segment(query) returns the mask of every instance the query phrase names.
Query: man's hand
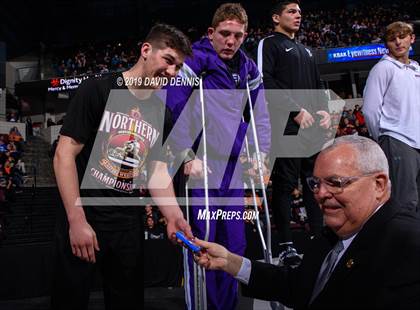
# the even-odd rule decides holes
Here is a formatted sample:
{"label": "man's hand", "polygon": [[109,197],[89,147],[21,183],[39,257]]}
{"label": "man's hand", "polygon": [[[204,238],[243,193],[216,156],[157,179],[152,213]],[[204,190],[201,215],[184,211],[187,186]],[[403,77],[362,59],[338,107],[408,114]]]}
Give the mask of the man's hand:
{"label": "man's hand", "polygon": [[[181,210],[178,205],[173,188],[171,178],[168,173],[167,164],[159,161],[152,161],[149,165],[149,178],[148,187],[150,194],[164,217],[167,219],[167,230],[168,238],[174,242],[176,242],[176,238],[175,233],[178,231],[182,231],[186,237],[192,239],[193,237],[190,226],[184,218]],[[168,184],[167,188],[161,188],[163,184]]]}
{"label": "man's hand", "polygon": [[95,250],[100,251],[99,247],[95,232],[89,224],[88,222],[80,220],[80,221],[71,222],[69,232],[70,242],[73,254],[81,259],[92,263],[96,262],[95,254]]}
{"label": "man's hand", "polygon": [[194,256],[195,261],[201,266],[205,267],[206,269],[217,270],[222,270],[228,273],[233,276],[237,275],[242,265],[243,257],[230,252],[224,247],[218,244],[204,241],[196,238],[193,242],[202,248],[200,254]]}
{"label": "man's hand", "polygon": [[[197,158],[195,159],[190,161],[184,164],[184,174],[189,176],[195,179],[199,179],[204,178],[204,174],[203,161]],[[209,167],[207,167],[208,172],[212,174],[212,172]]]}
{"label": "man's hand", "polygon": [[[258,161],[255,159],[250,162],[242,163],[249,169],[246,169],[244,173],[249,176],[253,178],[256,181],[254,182],[260,183],[260,178],[258,166]],[[265,180],[268,175],[268,177],[270,176],[270,172],[265,162],[262,163],[262,169],[263,177]]]}
{"label": "man's hand", "polygon": [[[177,240],[176,236],[175,235],[177,231],[182,231],[184,234],[188,239],[192,239],[194,238],[192,233],[191,228],[187,221],[182,217],[177,217],[179,218],[167,218],[167,231],[168,237],[172,242],[176,242]],[[181,243],[180,240],[179,243]]]}
{"label": "man's hand", "polygon": [[322,117],[319,124],[320,124],[321,127],[325,129],[329,129],[331,125],[331,117],[329,113],[325,111],[321,110],[315,113],[319,115]]}
{"label": "man's hand", "polygon": [[243,166],[245,175],[247,175],[255,179],[257,176],[258,175],[257,171],[257,163],[255,159],[254,161],[250,159],[249,161],[246,157],[247,156],[243,156],[241,157],[240,158],[240,162]]}
{"label": "man's hand", "polygon": [[197,264],[207,269],[216,270],[225,270],[228,264],[228,259],[229,251],[224,247],[216,243],[207,242],[199,239],[195,238],[193,242],[202,248],[202,252],[201,255],[195,257]]}
{"label": "man's hand", "polygon": [[302,129],[311,127],[314,123],[314,119],[312,115],[306,110],[302,108],[299,113],[294,119],[294,120]]}

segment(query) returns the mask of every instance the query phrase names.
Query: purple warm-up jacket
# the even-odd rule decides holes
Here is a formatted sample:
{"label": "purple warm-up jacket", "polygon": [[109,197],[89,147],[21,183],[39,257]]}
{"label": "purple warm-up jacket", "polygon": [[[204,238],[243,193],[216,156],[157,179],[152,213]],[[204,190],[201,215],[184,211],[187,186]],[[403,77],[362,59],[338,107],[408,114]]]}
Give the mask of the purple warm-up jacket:
{"label": "purple warm-up jacket", "polygon": [[[185,80],[203,77],[204,101],[207,126],[207,145],[208,151],[215,155],[228,156],[235,158],[244,150],[244,137],[246,132],[251,145],[253,145],[253,140],[251,128],[247,129],[249,124],[242,121],[244,109],[249,109],[245,104],[247,100],[246,83],[248,83],[253,106],[259,144],[261,152],[268,153],[270,148],[271,132],[270,121],[263,89],[262,78],[254,61],[245,55],[242,50],[238,50],[239,56],[239,84],[235,82],[234,78],[224,62],[217,54],[208,38],[203,38],[193,44],[193,56],[186,59],[177,77]],[[167,94],[166,103],[172,114],[173,120],[175,125],[171,134],[171,147],[175,153],[192,148],[201,130],[201,107],[199,97],[199,87],[195,85],[187,85],[183,86],[166,86]]]}

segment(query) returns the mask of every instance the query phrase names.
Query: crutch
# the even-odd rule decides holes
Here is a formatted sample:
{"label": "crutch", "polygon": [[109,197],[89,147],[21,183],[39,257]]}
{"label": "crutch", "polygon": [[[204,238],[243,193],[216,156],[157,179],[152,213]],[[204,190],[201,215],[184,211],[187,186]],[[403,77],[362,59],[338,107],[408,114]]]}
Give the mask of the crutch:
{"label": "crutch", "polygon": [[[255,184],[253,176],[250,176],[249,179],[252,192],[253,199],[254,209],[256,216],[256,224],[258,232],[261,242],[263,250],[264,256],[265,258],[266,256],[267,248],[264,236],[262,231],[261,224],[259,217],[258,205],[256,197],[256,193]],[[245,134],[245,144],[246,152],[248,163],[252,163],[249,148],[249,144],[247,136]]]}
{"label": "crutch", "polygon": [[[188,271],[189,269],[188,261],[189,253],[187,248],[183,247],[184,267],[184,283],[185,281],[184,287],[188,287],[190,283],[190,279],[189,277],[190,275]],[[185,182],[185,201],[186,219],[189,224],[190,224],[189,208],[188,179],[188,177]],[[187,309],[191,309],[191,298],[188,290],[186,288],[185,290],[185,300],[186,298]],[[196,281],[195,283],[196,275],[196,264],[193,264],[194,287],[194,296],[196,296]]]}
{"label": "crutch", "polygon": [[[262,188],[263,202],[265,215],[266,225],[266,233],[267,239],[265,242],[259,222],[259,218],[257,221],[258,229],[265,256],[265,263],[273,264],[272,256],[271,243],[271,226],[269,214],[268,204],[267,197],[265,189],[263,171],[263,165],[260,152],[255,120],[254,116],[251,96],[248,81],[246,84],[247,95],[248,99],[250,116],[250,120],[254,141],[257,160],[257,167],[260,181]],[[270,305],[273,310],[280,310],[284,309],[283,305],[277,302],[270,301]],[[249,149],[247,146],[247,155],[249,158]],[[255,208],[257,208],[256,203],[256,197],[254,201]],[[248,144],[246,136],[245,139],[246,147]],[[255,183],[253,192],[254,198],[255,196],[254,192],[255,190]],[[251,185],[252,187],[253,179]]]}
{"label": "crutch", "polygon": [[[206,124],[205,116],[204,101],[203,80],[203,76],[201,76],[199,82],[199,94],[201,107],[202,121],[203,154],[204,186],[205,197],[206,221],[205,241],[208,241],[210,231],[209,204],[208,181],[207,147]],[[206,279],[206,275],[204,267],[201,267],[194,263],[194,295],[196,300],[195,305],[195,310],[207,310],[207,296]],[[188,185],[186,182],[186,192],[188,192]],[[187,198],[188,201],[188,195]]]}
{"label": "crutch", "polygon": [[[256,126],[253,110],[252,101],[250,93],[248,82],[246,85],[247,89],[247,93],[249,106],[250,118],[250,123],[254,140],[256,156],[257,160],[257,167],[258,173],[262,188],[263,201],[266,223],[266,234],[267,238],[266,243],[265,241],[266,246],[264,250],[265,261],[271,264],[273,263],[272,259],[271,242],[271,225],[269,216],[269,212],[267,198],[264,183],[263,169],[263,165],[260,152],[258,139],[257,135]],[[261,239],[262,243],[264,243],[263,240],[264,238]],[[246,143],[247,145],[247,138]]]}
{"label": "crutch", "polygon": [[[203,129],[202,128],[203,146],[203,158],[204,186],[205,198],[206,220],[206,228],[204,241],[208,241],[210,232],[209,203],[208,180],[207,146],[206,124],[205,115],[204,99],[203,82],[203,74],[199,81],[199,92],[201,108],[202,123]],[[198,287],[196,297],[196,309],[201,310],[207,310],[207,298],[206,277],[205,268],[197,266],[197,276],[195,279]]]}
{"label": "crutch", "polygon": [[[205,277],[204,268],[199,266],[194,263],[193,266],[194,288],[195,304],[195,310],[199,310],[206,309],[207,307],[206,295],[205,288],[206,288],[205,283]],[[186,215],[188,223],[190,223],[189,210],[189,196],[188,191],[189,189],[188,184],[188,180],[185,185],[185,197]],[[188,309],[191,309],[191,297],[186,290],[186,301]],[[183,248],[184,257],[188,257],[188,250],[185,248]],[[187,259],[184,263],[184,269],[187,270],[189,269]],[[189,279],[186,275],[185,281],[187,286],[189,284]],[[188,271],[184,273],[188,276]]]}
{"label": "crutch", "polygon": [[[206,125],[205,114],[204,101],[203,80],[203,76],[201,76],[199,82],[199,88],[200,96],[202,123],[203,127],[202,131],[203,143],[203,160],[204,184],[205,198],[205,202],[206,214],[209,215],[209,197],[208,178],[208,174],[207,151],[207,146]],[[206,215],[206,224],[205,241],[208,241],[209,237],[210,229],[210,218]]]}

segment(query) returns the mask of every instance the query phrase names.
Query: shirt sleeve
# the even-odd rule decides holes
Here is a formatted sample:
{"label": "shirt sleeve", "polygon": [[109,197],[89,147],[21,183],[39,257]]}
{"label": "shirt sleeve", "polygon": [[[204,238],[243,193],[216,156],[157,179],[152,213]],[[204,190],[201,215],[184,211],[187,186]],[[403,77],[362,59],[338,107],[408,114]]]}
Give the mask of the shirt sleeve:
{"label": "shirt sleeve", "polygon": [[378,140],[380,132],[380,120],[382,111],[382,107],[384,100],[384,96],[387,90],[389,82],[389,79],[385,65],[378,63],[371,71],[369,74],[364,91],[363,98],[363,103],[362,110],[368,130],[372,137],[376,140]]}
{"label": "shirt sleeve", "polygon": [[92,135],[92,133],[96,134],[96,129],[100,121],[102,114],[98,109],[99,95],[96,89],[94,80],[89,79],[82,83],[70,103],[66,114],[64,123],[60,131],[61,135],[69,136],[78,142],[85,144]]}
{"label": "shirt sleeve", "polygon": [[[264,86],[265,90],[270,90],[265,94],[270,105],[273,105],[277,109],[283,110],[287,112],[294,111],[300,111],[300,105],[293,100],[290,91],[287,86],[281,84],[276,77],[276,73],[275,71],[278,65],[277,61],[284,61],[282,53],[270,39],[269,37],[260,41],[258,48],[258,67],[262,74]],[[298,113],[295,113],[294,117]]]}
{"label": "shirt sleeve", "polygon": [[328,98],[325,89],[323,82],[322,83],[320,73],[318,67],[318,66],[315,61],[314,56],[312,59],[313,70],[315,85],[316,95],[317,99],[316,103],[315,112],[322,110],[323,111],[329,112]]}
{"label": "shirt sleeve", "polygon": [[249,277],[250,279],[252,265],[250,260],[244,257],[243,256],[242,264],[240,269],[238,273],[235,277],[237,280],[246,285],[249,283]]}
{"label": "shirt sleeve", "polygon": [[276,81],[275,76],[276,60],[276,56],[277,52],[274,45],[269,43],[270,41],[266,39],[262,39],[259,43],[258,50],[258,54],[257,61],[258,67],[263,76],[264,80],[264,84],[265,88],[270,89],[275,89],[279,88]]}

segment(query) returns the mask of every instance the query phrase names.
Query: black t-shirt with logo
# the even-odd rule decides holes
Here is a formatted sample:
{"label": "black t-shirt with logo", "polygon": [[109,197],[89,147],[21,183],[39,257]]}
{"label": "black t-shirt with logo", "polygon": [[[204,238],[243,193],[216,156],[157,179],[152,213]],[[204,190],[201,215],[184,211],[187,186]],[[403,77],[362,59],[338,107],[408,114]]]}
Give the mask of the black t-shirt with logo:
{"label": "black t-shirt with logo", "polygon": [[145,186],[147,179],[146,165],[151,161],[166,161],[166,153],[162,146],[171,127],[171,116],[169,111],[155,93],[147,99],[140,100],[136,97],[124,86],[118,86],[123,80],[122,74],[118,73],[84,81],[80,86],[68,109],[60,134],[70,137],[84,145],[76,160],[81,195],[87,219],[95,228],[102,230],[122,230],[131,228],[138,225],[142,226],[139,206],[136,202],[140,195],[139,188]]}
{"label": "black t-shirt with logo", "polygon": [[235,53],[235,55],[231,58],[233,59],[226,60],[224,61],[230,73],[231,74],[237,88],[239,87],[241,81],[240,76],[240,55],[239,53]]}

